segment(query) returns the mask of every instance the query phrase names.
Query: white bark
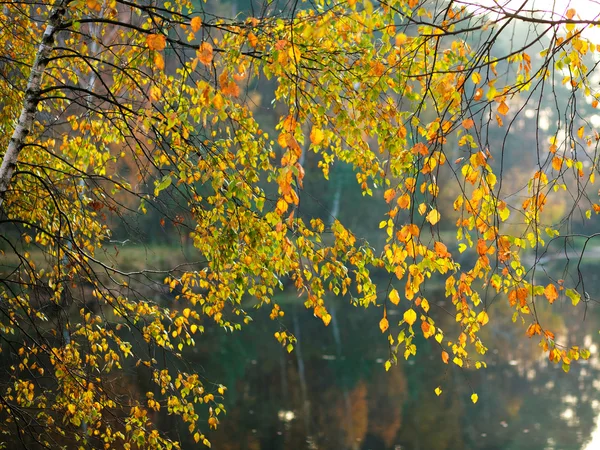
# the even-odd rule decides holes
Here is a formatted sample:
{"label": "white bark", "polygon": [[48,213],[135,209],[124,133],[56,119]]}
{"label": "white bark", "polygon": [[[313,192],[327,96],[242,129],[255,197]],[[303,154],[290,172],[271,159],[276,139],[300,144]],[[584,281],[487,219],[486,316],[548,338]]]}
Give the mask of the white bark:
{"label": "white bark", "polygon": [[25,144],[28,135],[34,122],[35,116],[40,98],[40,91],[43,75],[46,69],[49,57],[53,50],[55,35],[62,22],[66,6],[70,0],[61,0],[52,12],[38,48],[30,73],[21,112],[0,166],[0,208],[3,203],[17,163],[19,155]]}

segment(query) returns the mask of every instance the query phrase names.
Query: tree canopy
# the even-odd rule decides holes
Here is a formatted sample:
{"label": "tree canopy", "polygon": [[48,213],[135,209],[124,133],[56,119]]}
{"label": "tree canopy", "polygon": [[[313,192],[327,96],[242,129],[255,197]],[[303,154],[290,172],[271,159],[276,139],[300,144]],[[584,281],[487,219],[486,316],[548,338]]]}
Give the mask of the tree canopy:
{"label": "tree canopy", "polygon": [[[183,422],[197,443],[211,445],[206,433],[221,421],[227,388],[184,362],[184,349],[201,343],[205,327],[218,326],[231,333],[250,323],[254,308],[266,307],[275,323],[275,338],[290,352],[297,343],[276,293],[288,288],[327,326],[333,320],[328,303],[333,296],[380,311],[379,329],[391,348],[385,368],[417,354],[417,337],[428,339],[440,361],[467,370],[484,368],[488,343],[483,336],[492,302],[506,302],[502,311],[521,327],[523,336],[537,339],[549,359],[567,371],[574,360],[590,358],[589,350],[564,338],[542,318],[555,301],[585,309],[594,296],[580,270],[585,257],[596,257],[593,228],[600,209],[595,183],[598,166],[598,65],[600,19],[575,6],[548,12],[532,2],[484,2],[399,0],[254,2],[228,18],[225,4],[188,1],[58,0],[51,3],[4,1],[0,13],[0,158],[0,354],[4,373],[0,385],[0,431],[29,447],[180,448],[177,437],[155,429],[152,415],[163,409]],[[173,264],[145,266],[142,247],[159,236],[186,258]],[[133,375],[147,378],[147,391],[135,391],[121,381]],[[562,263],[562,279],[543,269],[548,260]],[[326,188],[334,190],[326,206],[313,197]],[[341,215],[339,205],[346,195],[355,207]],[[437,284],[446,295],[442,301],[431,292]],[[392,320],[389,310],[398,310],[401,320]]]}

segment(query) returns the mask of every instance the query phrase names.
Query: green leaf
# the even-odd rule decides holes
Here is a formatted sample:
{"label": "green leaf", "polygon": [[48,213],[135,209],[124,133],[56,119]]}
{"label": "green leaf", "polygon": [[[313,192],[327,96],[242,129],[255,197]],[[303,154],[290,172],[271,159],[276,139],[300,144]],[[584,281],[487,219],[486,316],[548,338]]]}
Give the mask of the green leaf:
{"label": "green leaf", "polygon": [[579,293],[576,290],[572,289],[567,289],[565,293],[567,297],[571,299],[573,307],[574,306],[576,306],[579,302],[581,297]]}
{"label": "green leaf", "polygon": [[154,196],[158,196],[160,192],[170,186],[172,182],[171,176],[169,175],[165,175],[160,181],[157,185],[154,192]]}

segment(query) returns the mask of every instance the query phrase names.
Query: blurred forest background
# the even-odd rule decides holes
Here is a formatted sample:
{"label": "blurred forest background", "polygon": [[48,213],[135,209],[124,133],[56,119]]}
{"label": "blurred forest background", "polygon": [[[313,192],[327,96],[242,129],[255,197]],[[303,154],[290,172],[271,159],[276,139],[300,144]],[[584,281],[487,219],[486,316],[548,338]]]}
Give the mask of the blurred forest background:
{"label": "blurred forest background", "polygon": [[[185,350],[184,361],[171,361],[199,371],[208,380],[217,380],[228,387],[227,412],[218,429],[210,434],[213,448],[227,450],[290,449],[378,449],[451,450],[584,449],[595,438],[600,439],[597,418],[600,413],[600,360],[598,350],[600,246],[585,236],[600,230],[600,219],[593,210],[590,219],[583,222],[588,210],[574,193],[581,191],[594,198],[598,187],[578,185],[578,179],[564,179],[570,188],[560,193],[544,211],[545,220],[572,237],[549,244],[543,255],[521,254],[541,273],[576,282],[581,274],[585,280],[586,301],[573,309],[568,299],[560,298],[564,305],[538,309],[539,320],[562,332],[556,337],[567,345],[582,341],[592,349],[592,357],[586,363],[574,364],[569,374],[548,363],[535,344],[525,338],[525,324],[512,324],[506,299],[492,291],[482,294],[493,319],[482,333],[490,349],[488,370],[477,371],[444,365],[423,340],[416,358],[384,372],[383,363],[389,356],[388,346],[377,327],[382,311],[358,308],[343,296],[331,300],[332,323],[327,328],[306,309],[291,285],[277,296],[286,314],[272,322],[266,309],[251,312],[254,324],[230,335],[209,321],[195,348]],[[480,127],[496,174],[503,179],[503,198],[511,208],[519,208],[541,152],[546,154],[553,139],[564,139],[566,123],[572,121],[591,128],[600,128],[600,113],[590,104],[575,103],[572,88],[553,78],[542,88],[511,103],[511,109],[502,126],[489,126],[488,111],[473,112],[474,127]],[[188,228],[182,227],[187,213],[187,201],[173,185],[160,193],[161,206],[139,215],[135,204],[130,215],[117,217],[106,211],[106,221],[115,232],[102,257],[122,270],[163,269],[196,262]],[[319,218],[328,225],[337,219],[380,252],[387,237],[378,225],[389,209],[382,195],[365,196],[352,167],[336,160],[325,180],[318,155],[305,151],[302,164],[306,173],[297,214],[306,219]],[[459,187],[449,172],[440,172],[438,208],[444,218],[438,229],[458,263],[475,259],[474,252],[457,250],[454,203]],[[251,79],[247,87],[247,101],[261,127],[276,137],[275,124],[288,112],[274,101],[274,84],[265,79]],[[275,10],[288,11],[286,2],[251,0],[210,1],[196,5],[208,17],[260,17]],[[536,25],[516,22],[493,43],[492,54],[504,55],[522,46],[538,33]],[[450,327],[454,317],[444,311],[444,287],[431,278],[426,284],[437,321]],[[183,448],[192,448],[193,440],[164,410],[152,414],[157,427],[182,439]],[[145,392],[152,388],[143,369],[131,363],[128,378],[119,381],[122,391]],[[299,339],[295,350],[290,354],[271,336],[280,330],[289,330]],[[451,140],[444,145],[449,161],[469,158],[469,147]],[[177,308],[173,293],[161,288],[158,277],[151,291],[161,303]],[[116,169],[136,183],[135,161],[122,160]],[[519,235],[527,228],[515,212],[504,226]],[[500,62],[496,71],[514,79],[515,66]],[[177,63],[166,51],[166,71],[175,70]],[[546,46],[543,38],[528,51],[534,56]],[[372,276],[384,286],[390,275],[383,271]],[[487,36],[469,35],[474,47]],[[476,390],[480,401],[474,406],[468,398]],[[433,390],[441,384],[443,392],[438,398]],[[600,84],[599,70],[591,81]]]}
{"label": "blurred forest background", "polygon": [[[256,311],[254,324],[235,335],[224,334],[216,327],[208,327],[200,345],[186,356],[189,366],[202,368],[209,379],[218,379],[228,386],[228,414],[211,438],[216,449],[391,449],[480,450],[594,449],[593,437],[600,408],[600,360],[595,352],[589,362],[575,365],[569,374],[547,363],[534,343],[523,338],[525,327],[511,325],[506,299],[494,294],[486,299],[494,317],[484,335],[491,351],[489,369],[476,372],[443,365],[426,344],[421,346],[416,359],[385,372],[382,365],[389,349],[376,328],[381,314],[378,310],[358,310],[345,298],[334,301],[332,324],[325,329],[290,288],[279,300],[287,313],[275,328],[266,311]],[[578,122],[600,128],[600,113],[590,104],[574,103],[573,91],[558,78],[512,107],[503,127],[485,126],[487,145],[493,158],[491,165],[504,178],[506,202],[518,208],[540,152],[546,153],[552,138],[559,136],[571,110],[576,108]],[[306,219],[319,217],[328,225],[336,218],[380,251],[387,237],[378,224],[389,208],[381,195],[364,196],[352,167],[336,161],[325,180],[316,155],[306,151],[303,166],[306,172],[298,213]],[[142,261],[145,266],[159,269],[190,261],[188,235],[175,224],[166,220],[155,210],[143,215],[133,214],[125,220],[115,219],[115,246],[107,257],[135,267]],[[592,240],[580,265],[591,301],[577,310],[568,305],[538,310],[546,324],[563,331],[561,338],[566,343],[583,342],[597,350],[600,313],[594,303],[599,297],[600,248]],[[561,232],[585,235],[600,229],[600,218],[594,214],[584,223],[585,209],[574,207],[577,180],[569,180],[574,190],[564,192],[545,208],[546,221],[560,223]],[[575,270],[586,238],[576,236],[549,246],[538,270],[563,279],[579,277]],[[275,136],[274,124],[288,112],[273,102],[273,84],[265,79],[255,79],[248,85],[248,100],[259,123]],[[228,17],[261,16],[269,12],[263,8],[287,10],[285,2],[271,2],[268,7],[257,1],[210,1],[199,6],[210,15]],[[493,53],[504,55],[522,46],[540,31],[533,24],[515,23],[493,43]],[[443,217],[455,217],[452,204],[460,189],[448,173],[437,183],[441,186],[438,207]],[[290,355],[271,337],[278,327],[292,331],[300,342]],[[185,203],[173,188],[162,194],[165,209],[185,216]],[[431,298],[440,298],[439,321],[453,321],[452,315],[443,316],[443,287],[428,281]],[[455,141],[445,145],[449,161],[469,156],[469,150]],[[439,224],[444,243],[454,242],[455,225],[451,219]],[[510,79],[516,67],[500,63],[497,71]],[[515,213],[508,222],[515,231],[525,228]],[[474,257],[470,252],[458,253],[457,245],[449,250],[465,261]],[[166,413],[157,419],[166,431],[172,426]],[[474,389],[481,399],[475,406],[468,399]],[[543,38],[530,52],[541,51],[546,44]],[[484,110],[474,123],[488,124]],[[585,187],[589,196],[597,196],[597,187]],[[442,384],[444,393],[437,398],[433,388]],[[471,35],[474,48],[484,36]],[[144,380],[132,374],[132,387]],[[388,275],[382,271],[379,282],[385,283]],[[592,80],[600,84],[600,70]],[[165,295],[164,302],[172,301],[172,296]]]}

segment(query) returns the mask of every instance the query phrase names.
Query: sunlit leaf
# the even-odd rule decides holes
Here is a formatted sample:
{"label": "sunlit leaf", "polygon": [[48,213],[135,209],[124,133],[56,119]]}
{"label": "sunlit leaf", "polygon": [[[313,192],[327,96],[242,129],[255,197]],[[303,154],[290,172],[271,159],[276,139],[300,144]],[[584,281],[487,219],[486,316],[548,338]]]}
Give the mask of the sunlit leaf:
{"label": "sunlit leaf", "polygon": [[437,210],[433,209],[427,215],[427,221],[433,225],[437,224],[439,221],[441,217],[440,213]]}
{"label": "sunlit leaf", "polygon": [[386,331],[389,327],[389,323],[386,317],[384,317],[380,320],[379,325],[379,327],[382,333]]}
{"label": "sunlit leaf", "polygon": [[416,312],[412,309],[408,309],[408,310],[404,312],[403,319],[403,320],[411,326],[416,322],[417,316]]}
{"label": "sunlit leaf", "polygon": [[197,57],[200,62],[205,65],[210,65],[213,59],[213,48],[211,44],[207,42],[202,42],[197,52]]}
{"label": "sunlit leaf", "polygon": [[395,305],[398,305],[400,300],[400,297],[398,292],[396,289],[392,289],[389,294],[389,298],[391,302]]}
{"label": "sunlit leaf", "polygon": [[166,45],[166,36],[159,34],[149,34],[146,38],[146,42],[149,49],[154,50],[161,51],[165,49]]}
{"label": "sunlit leaf", "polygon": [[190,24],[193,32],[198,32],[201,28],[202,24],[202,20],[199,16],[195,16],[197,17],[192,18]]}

